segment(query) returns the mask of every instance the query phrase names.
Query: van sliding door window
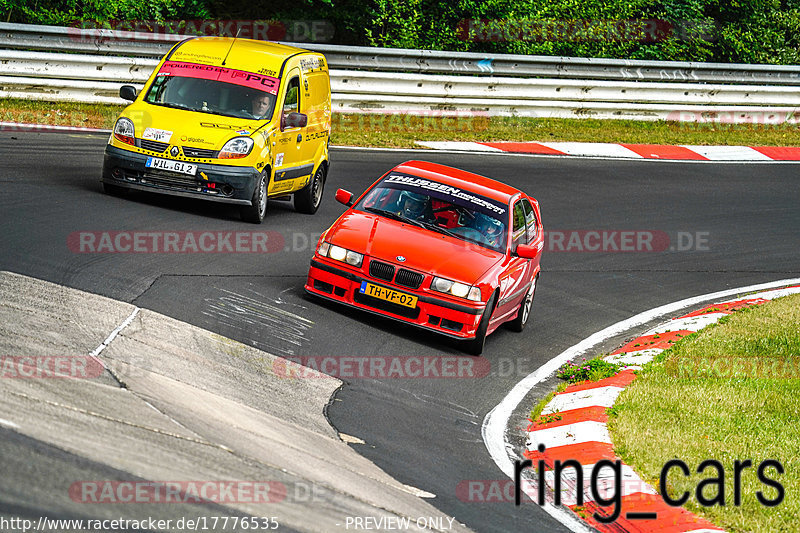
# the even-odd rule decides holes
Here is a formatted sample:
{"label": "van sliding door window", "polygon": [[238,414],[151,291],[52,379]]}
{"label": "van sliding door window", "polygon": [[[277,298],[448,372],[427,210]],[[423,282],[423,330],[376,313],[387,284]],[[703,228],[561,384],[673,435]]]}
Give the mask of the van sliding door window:
{"label": "van sliding door window", "polygon": [[283,114],[285,116],[293,112],[299,112],[300,108],[300,103],[299,78],[294,76],[288,83],[283,109]]}

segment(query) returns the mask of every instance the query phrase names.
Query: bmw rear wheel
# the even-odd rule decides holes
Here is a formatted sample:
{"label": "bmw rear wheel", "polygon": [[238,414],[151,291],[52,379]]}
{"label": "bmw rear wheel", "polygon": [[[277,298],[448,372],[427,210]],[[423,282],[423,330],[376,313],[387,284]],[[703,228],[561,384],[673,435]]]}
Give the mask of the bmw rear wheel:
{"label": "bmw rear wheel", "polygon": [[529,289],[520,305],[516,318],[512,321],[508,323],[508,327],[513,331],[522,332],[529,318],[535,294],[536,287],[539,275],[538,274],[533,280]]}

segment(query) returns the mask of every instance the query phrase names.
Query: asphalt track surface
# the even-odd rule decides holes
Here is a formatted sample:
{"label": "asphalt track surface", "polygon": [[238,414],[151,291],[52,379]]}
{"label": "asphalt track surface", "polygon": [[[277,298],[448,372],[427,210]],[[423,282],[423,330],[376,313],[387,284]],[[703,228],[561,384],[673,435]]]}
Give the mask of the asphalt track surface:
{"label": "asphalt track surface", "polygon": [[[382,173],[404,160],[421,159],[451,165],[499,179],[528,192],[540,201],[545,230],[647,230],[667,233],[671,242],[663,251],[605,252],[545,251],[531,322],[521,335],[502,328],[488,338],[483,357],[491,362],[492,372],[481,379],[351,379],[336,395],[327,412],[336,430],[365,441],[352,446],[400,481],[436,495],[430,502],[476,531],[564,531],[562,526],[536,506],[462,501],[455,491],[460,481],[504,479],[486,452],[479,430],[484,417],[520,379],[557,354],[596,331],[649,308],[704,293],[796,276],[800,258],[800,164],[711,164],[634,161],[334,149],[323,204],[315,216],[296,214],[288,203],[272,202],[264,225],[257,227],[240,222],[236,208],[195,201],[141,194],[122,199],[104,195],[98,182],[106,135],[1,132],[0,137],[0,220],[0,268],[118,299],[163,313],[279,355],[358,356],[460,355],[457,347],[434,336],[370,315],[307,299],[302,290],[316,238],[344,209],[332,199],[337,186],[359,194]],[[77,254],[67,246],[69,234],[82,231],[246,231],[262,228],[280,233],[285,248],[271,254]],[[91,476],[91,463],[50,450],[53,476]],[[42,475],[30,481],[31,508],[47,509],[47,493]],[[43,452],[34,444],[0,434],[7,448],[34,459]],[[24,481],[24,461],[0,479],[5,488]],[[521,409],[516,418],[524,428],[525,414]]]}

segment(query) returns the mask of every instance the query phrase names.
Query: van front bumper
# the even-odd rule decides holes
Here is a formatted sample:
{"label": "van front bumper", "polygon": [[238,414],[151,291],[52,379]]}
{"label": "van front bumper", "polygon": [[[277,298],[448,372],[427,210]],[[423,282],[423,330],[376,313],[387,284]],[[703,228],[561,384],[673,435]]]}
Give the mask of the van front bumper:
{"label": "van front bumper", "polygon": [[260,174],[255,168],[198,163],[190,162],[197,165],[198,169],[195,176],[147,168],[146,163],[150,156],[133,152],[107,145],[105,151],[101,182],[129,189],[146,191],[176,196],[196,198],[212,201],[249,206]]}

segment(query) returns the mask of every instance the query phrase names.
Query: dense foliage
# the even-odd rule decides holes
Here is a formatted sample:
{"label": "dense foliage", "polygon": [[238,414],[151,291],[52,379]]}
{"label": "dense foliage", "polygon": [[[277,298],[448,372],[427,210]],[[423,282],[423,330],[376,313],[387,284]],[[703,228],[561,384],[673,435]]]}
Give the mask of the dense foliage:
{"label": "dense foliage", "polygon": [[302,21],[323,20],[334,29],[332,43],[410,48],[593,57],[789,64],[800,63],[800,0],[668,0],[656,3],[648,0],[297,0],[293,2],[264,0],[0,0],[0,17],[7,22],[65,25],[80,20],[104,21],[113,19],[164,21],[187,19],[220,19]]}

